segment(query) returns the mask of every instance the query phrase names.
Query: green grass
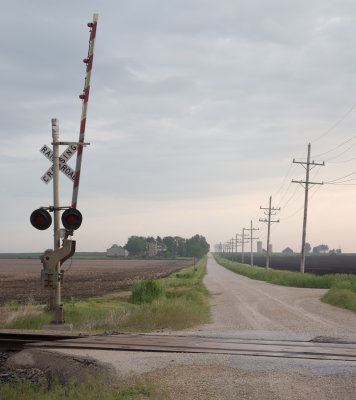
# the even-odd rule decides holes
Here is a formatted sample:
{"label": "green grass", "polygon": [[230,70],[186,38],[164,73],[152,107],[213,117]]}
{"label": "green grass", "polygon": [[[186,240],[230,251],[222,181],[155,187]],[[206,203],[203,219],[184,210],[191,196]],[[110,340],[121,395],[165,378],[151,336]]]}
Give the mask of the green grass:
{"label": "green grass", "polygon": [[165,290],[160,281],[152,279],[140,281],[133,285],[132,290],[132,301],[134,304],[138,304],[151,303],[155,300],[159,299],[161,297],[165,294]]}
{"label": "green grass", "polygon": [[[120,293],[101,297],[96,297],[80,300],[74,299],[63,302],[65,322],[73,324],[74,330],[91,333],[107,331],[134,332],[146,332],[159,329],[183,329],[203,323],[208,322],[210,317],[210,311],[207,296],[207,291],[203,285],[202,280],[206,270],[206,258],[199,261],[195,266],[183,269],[177,273],[158,281],[148,280],[140,282],[133,286],[132,297],[125,296]],[[0,308],[0,329],[41,329],[43,325],[50,323],[53,314],[45,311],[45,307],[39,305],[21,306],[11,303]]]}
{"label": "green grass", "polygon": [[64,386],[59,384],[51,384],[50,387],[44,382],[36,384],[26,380],[22,380],[11,383],[0,383],[0,399],[3,400],[86,400],[119,400],[152,399],[158,399],[162,398],[160,393],[148,383],[129,385],[119,385],[113,381],[109,383],[104,379],[100,378],[89,378],[83,382],[74,379],[68,384]]}
{"label": "green grass", "polygon": [[257,266],[252,267],[248,265],[230,261],[214,254],[215,259],[219,264],[232,271],[253,279],[260,280],[279,285],[306,288],[319,288],[330,289],[322,298],[321,300],[332,305],[356,311],[356,275],[350,274],[329,274],[320,276],[309,273],[302,274],[299,272],[287,271],[283,271],[271,269],[267,270]]}

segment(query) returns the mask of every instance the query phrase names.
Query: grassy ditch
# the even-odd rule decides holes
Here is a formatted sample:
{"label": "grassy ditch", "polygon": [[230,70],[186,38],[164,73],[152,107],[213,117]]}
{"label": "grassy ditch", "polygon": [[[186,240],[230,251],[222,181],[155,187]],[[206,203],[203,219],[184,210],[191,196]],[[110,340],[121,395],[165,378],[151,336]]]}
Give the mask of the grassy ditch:
{"label": "grassy ditch", "polygon": [[348,309],[356,312],[356,275],[350,274],[331,274],[320,276],[309,273],[301,274],[300,272],[284,271],[271,269],[267,270],[257,266],[252,266],[231,261],[214,254],[215,259],[219,264],[232,271],[250,278],[280,285],[304,288],[319,288],[330,289],[322,298],[321,300],[332,305]]}
{"label": "grassy ditch", "polygon": [[[210,315],[207,292],[202,283],[202,279],[206,270],[206,258],[202,258],[194,267],[186,268],[163,279],[157,280],[149,280],[137,282],[132,288],[132,295],[121,293],[79,300],[75,299],[63,302],[65,321],[72,324],[75,331],[90,332],[116,331],[121,332],[147,332],[160,329],[185,329],[201,323],[208,322]],[[46,310],[45,305],[34,304],[22,305],[15,303],[10,303],[0,308],[0,329],[41,329],[43,325],[50,323],[53,315]]]}

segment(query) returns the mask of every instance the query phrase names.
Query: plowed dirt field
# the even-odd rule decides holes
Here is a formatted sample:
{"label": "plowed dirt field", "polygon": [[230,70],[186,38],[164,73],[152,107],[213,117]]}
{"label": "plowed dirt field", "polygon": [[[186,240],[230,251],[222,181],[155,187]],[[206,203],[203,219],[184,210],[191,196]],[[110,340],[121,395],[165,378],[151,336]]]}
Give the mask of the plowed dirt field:
{"label": "plowed dirt field", "polygon": [[[129,289],[134,282],[151,277],[159,278],[167,276],[178,270],[192,265],[192,261],[188,260],[72,260],[67,260],[61,268],[65,271],[64,278],[64,283],[62,287],[62,299],[83,298],[108,294],[117,291],[123,291]],[[24,303],[33,300],[40,302],[46,302],[49,298],[49,289],[40,285],[40,277],[42,266],[40,260],[28,260],[14,259],[8,260],[0,259],[0,305],[10,301],[17,301]]]}

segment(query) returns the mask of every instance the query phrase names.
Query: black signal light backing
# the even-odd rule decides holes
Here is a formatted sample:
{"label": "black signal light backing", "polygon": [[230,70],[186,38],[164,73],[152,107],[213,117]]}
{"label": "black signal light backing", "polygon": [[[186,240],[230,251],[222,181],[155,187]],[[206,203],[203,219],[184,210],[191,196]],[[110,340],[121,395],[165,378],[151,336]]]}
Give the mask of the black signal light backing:
{"label": "black signal light backing", "polygon": [[52,221],[52,218],[50,214],[47,210],[43,209],[38,209],[34,211],[33,211],[30,217],[30,221],[33,226],[37,229],[42,230],[48,229],[51,225]]}
{"label": "black signal light backing", "polygon": [[82,215],[78,210],[73,208],[68,208],[70,209],[65,210],[62,215],[62,223],[64,227],[68,230],[74,230],[78,229],[81,225],[82,221]]}

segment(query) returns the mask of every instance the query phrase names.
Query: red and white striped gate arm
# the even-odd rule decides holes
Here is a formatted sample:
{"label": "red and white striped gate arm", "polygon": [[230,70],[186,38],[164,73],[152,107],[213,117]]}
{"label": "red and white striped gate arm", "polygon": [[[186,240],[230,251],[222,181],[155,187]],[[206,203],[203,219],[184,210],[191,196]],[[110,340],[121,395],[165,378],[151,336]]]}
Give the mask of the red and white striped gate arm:
{"label": "red and white striped gate arm", "polygon": [[[97,26],[98,14],[93,14],[93,22],[87,24],[91,28],[89,44],[88,57],[82,61],[87,64],[85,83],[83,94],[79,96],[83,101],[82,106],[82,111],[80,129],[79,139],[79,143],[84,143],[86,121],[90,87],[91,75],[93,62],[93,58]],[[77,203],[80,177],[81,169],[83,145],[79,145],[77,152],[77,156],[75,172],[75,178],[73,187],[72,202],[72,208],[77,208]]]}

